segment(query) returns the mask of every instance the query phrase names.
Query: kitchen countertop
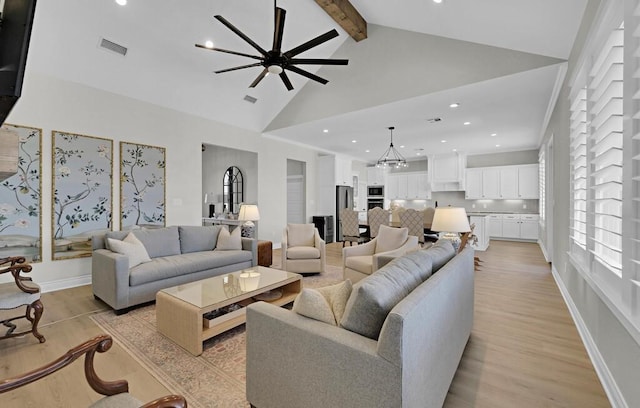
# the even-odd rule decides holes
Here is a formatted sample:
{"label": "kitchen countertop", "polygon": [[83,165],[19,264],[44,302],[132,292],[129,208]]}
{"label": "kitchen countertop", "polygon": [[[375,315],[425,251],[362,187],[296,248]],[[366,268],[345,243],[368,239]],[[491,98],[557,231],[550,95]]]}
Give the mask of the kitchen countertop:
{"label": "kitchen countertop", "polygon": [[499,211],[486,211],[482,212],[478,211],[473,211],[475,212],[467,212],[467,215],[479,216],[497,214],[516,214],[535,215],[539,215],[539,213],[537,212],[519,212]]}

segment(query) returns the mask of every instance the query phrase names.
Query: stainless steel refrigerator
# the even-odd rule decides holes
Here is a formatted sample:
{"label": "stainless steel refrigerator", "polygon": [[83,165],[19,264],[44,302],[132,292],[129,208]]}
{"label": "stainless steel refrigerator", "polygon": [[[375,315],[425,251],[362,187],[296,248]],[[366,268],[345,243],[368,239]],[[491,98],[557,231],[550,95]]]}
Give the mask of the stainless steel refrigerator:
{"label": "stainless steel refrigerator", "polygon": [[354,194],[353,187],[345,186],[336,186],[336,213],[335,215],[336,225],[335,229],[336,233],[336,241],[339,242],[343,241],[343,236],[340,221],[340,210],[344,208],[354,209]]}

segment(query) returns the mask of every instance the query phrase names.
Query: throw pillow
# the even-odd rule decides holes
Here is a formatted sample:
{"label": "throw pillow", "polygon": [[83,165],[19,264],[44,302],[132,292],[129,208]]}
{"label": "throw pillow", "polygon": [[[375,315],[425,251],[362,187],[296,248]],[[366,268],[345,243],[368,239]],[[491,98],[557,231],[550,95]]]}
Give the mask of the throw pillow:
{"label": "throw pillow", "polygon": [[298,246],[315,246],[315,228],[314,224],[287,224],[287,239],[289,247]]}
{"label": "throw pillow", "polygon": [[111,238],[107,238],[111,250],[118,253],[125,255],[129,258],[129,268],[132,268],[142,263],[150,262],[151,260],[143,244],[131,231],[122,241]]}
{"label": "throw pillow", "polygon": [[405,243],[408,237],[408,228],[398,228],[381,225],[376,239],[376,246],[375,253],[380,253],[389,251],[397,249]]}
{"label": "throw pillow", "polygon": [[215,250],[242,250],[242,245],[241,228],[237,227],[230,233],[227,227],[220,228]]}
{"label": "throw pillow", "polygon": [[351,281],[347,279],[341,283],[316,289],[304,288],[300,294],[295,299],[292,310],[301,315],[333,325],[338,325],[344,313],[345,307],[351,293],[352,287]]}

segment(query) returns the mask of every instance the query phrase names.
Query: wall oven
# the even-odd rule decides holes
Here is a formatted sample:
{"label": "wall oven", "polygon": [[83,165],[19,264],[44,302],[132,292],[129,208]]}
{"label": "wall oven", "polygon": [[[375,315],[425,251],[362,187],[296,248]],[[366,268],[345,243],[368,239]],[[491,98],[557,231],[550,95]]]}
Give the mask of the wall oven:
{"label": "wall oven", "polygon": [[370,198],[384,198],[384,186],[368,186],[368,190],[367,197]]}
{"label": "wall oven", "polygon": [[384,199],[382,198],[369,198],[367,201],[367,209],[369,210],[375,208],[375,207],[384,208]]}

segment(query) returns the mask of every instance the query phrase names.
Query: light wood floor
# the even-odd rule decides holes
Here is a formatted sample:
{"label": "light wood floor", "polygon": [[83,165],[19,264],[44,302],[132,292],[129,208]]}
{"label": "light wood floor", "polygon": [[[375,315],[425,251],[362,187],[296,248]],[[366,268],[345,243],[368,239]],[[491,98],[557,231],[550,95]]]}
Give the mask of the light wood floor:
{"label": "light wood floor", "polygon": [[[485,407],[499,408],[504,407],[606,407],[610,406],[562,298],[537,244],[493,241],[488,251],[477,253],[484,263],[476,275],[474,329],[444,405],[448,408]],[[41,332],[48,340],[40,345],[33,336],[0,341],[0,379],[24,372],[56,358],[70,348],[102,332],[87,316],[96,311],[107,309],[103,303],[94,300],[89,286],[43,294],[45,309]],[[36,383],[0,396],[0,407],[84,407],[100,397],[85,385],[82,362],[77,362],[62,371]],[[128,379],[131,392],[141,400],[147,401],[170,393],[115,343],[110,351],[96,357],[97,372],[106,379]],[[341,265],[341,244],[328,244],[327,255],[328,264]],[[280,257],[279,251],[274,251],[274,257]]]}

